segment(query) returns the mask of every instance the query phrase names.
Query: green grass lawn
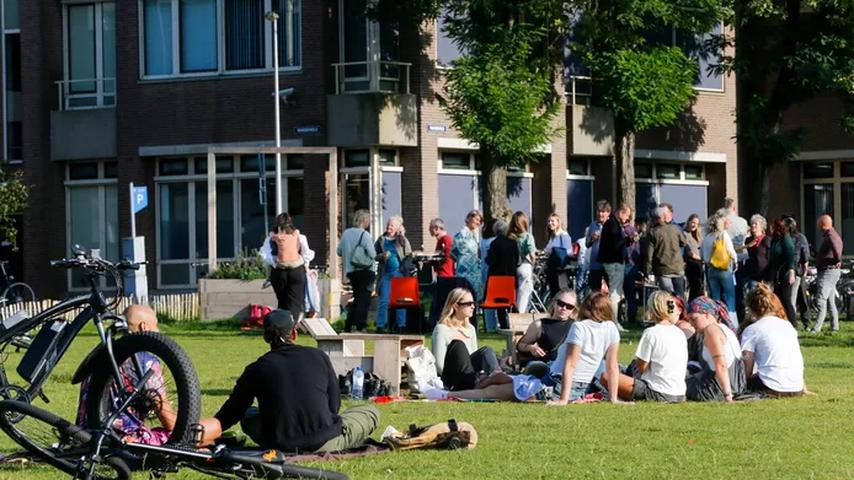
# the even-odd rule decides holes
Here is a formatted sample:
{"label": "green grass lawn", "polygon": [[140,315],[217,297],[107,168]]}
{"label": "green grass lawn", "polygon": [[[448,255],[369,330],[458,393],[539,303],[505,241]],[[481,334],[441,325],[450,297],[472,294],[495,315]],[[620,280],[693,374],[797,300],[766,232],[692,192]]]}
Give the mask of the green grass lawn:
{"label": "green grass lawn", "polygon": [[[844,321],[842,334],[802,338],[808,386],[819,395],[803,398],[740,403],[735,405],[705,404],[660,405],[648,403],[620,406],[602,403],[554,408],[540,404],[486,403],[476,404],[407,402],[379,406],[382,416],[378,436],[387,424],[403,429],[412,423],[434,423],[452,418],[474,424],[481,438],[477,449],[462,451],[418,451],[388,454],[322,465],[348,474],[352,478],[604,478],[718,478],[725,479],[806,478],[854,478],[854,347],[854,324]],[[162,329],[182,344],[194,362],[202,385],[203,415],[212,415],[224,401],[242,368],[266,350],[259,333],[243,333],[229,328],[168,325]],[[68,384],[75,367],[97,340],[92,332],[80,336],[58,367],[45,391],[52,403],[47,408],[73,420],[78,389]],[[58,479],[59,472],[43,466],[1,465],[0,479]],[[621,350],[621,361],[631,360],[639,334],[625,335]],[[19,448],[0,432],[0,452],[9,453]],[[504,341],[496,336],[486,336],[480,341],[501,351]],[[169,478],[203,478],[199,473],[184,471]],[[12,354],[5,362],[10,371],[16,367],[20,354]],[[311,339],[301,339],[300,343],[311,344]]]}

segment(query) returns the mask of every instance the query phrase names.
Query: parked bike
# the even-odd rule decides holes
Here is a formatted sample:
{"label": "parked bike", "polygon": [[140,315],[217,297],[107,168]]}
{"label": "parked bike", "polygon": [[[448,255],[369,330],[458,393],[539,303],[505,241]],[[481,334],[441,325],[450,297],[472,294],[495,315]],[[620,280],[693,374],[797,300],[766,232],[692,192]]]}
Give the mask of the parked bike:
{"label": "parked bike", "polygon": [[8,261],[0,261],[0,293],[0,306],[10,305],[23,302],[35,301],[36,297],[34,291],[29,285],[23,282],[16,282],[14,276],[8,272]]}

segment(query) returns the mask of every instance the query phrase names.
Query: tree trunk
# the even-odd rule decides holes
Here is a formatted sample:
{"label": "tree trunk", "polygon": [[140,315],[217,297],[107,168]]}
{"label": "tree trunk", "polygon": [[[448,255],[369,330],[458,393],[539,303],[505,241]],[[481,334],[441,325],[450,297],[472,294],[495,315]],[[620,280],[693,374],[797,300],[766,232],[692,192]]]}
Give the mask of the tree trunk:
{"label": "tree trunk", "polygon": [[771,185],[771,177],[773,165],[763,161],[759,166],[759,173],[762,179],[759,206],[759,213],[763,216],[767,218],[770,205]]}
{"label": "tree trunk", "polygon": [[507,198],[507,173],[505,168],[497,165],[494,156],[482,149],[481,164],[484,191],[482,195],[485,220],[497,218],[508,221],[512,213]]}
{"label": "tree trunk", "polygon": [[[619,128],[615,126],[615,142],[614,155],[620,176],[619,185],[620,186],[619,203],[625,204],[634,209],[636,204],[636,190],[634,164],[635,148],[635,132],[627,128]],[[616,192],[614,192],[614,199],[618,198]]]}

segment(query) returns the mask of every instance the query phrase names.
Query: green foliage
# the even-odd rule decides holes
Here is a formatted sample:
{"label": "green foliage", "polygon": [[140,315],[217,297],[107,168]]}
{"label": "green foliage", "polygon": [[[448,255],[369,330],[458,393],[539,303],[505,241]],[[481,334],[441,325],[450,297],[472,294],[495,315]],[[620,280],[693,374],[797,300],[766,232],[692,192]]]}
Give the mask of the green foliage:
{"label": "green foliage", "polygon": [[20,214],[27,204],[28,193],[28,189],[22,180],[22,172],[19,170],[11,173],[0,167],[0,238],[9,241],[13,249],[17,250],[17,232],[13,222],[13,215]]}
{"label": "green foliage", "polygon": [[657,47],[647,50],[618,50],[613,52],[589,53],[586,62],[598,80],[593,84],[599,93],[602,103],[612,111],[616,118],[622,119],[636,131],[642,131],[656,127],[669,125],[676,120],[694,94],[692,86],[698,65],[677,47]]}
{"label": "green foliage", "polygon": [[222,262],[218,263],[217,268],[208,274],[206,278],[215,279],[237,279],[246,281],[263,279],[267,279],[266,267],[261,257],[256,254],[247,254],[247,252],[240,252],[232,262]]}
{"label": "green foliage", "polygon": [[492,159],[500,166],[524,163],[533,159],[536,151],[556,133],[552,121],[558,110],[559,103],[552,94],[552,79],[550,71],[531,67],[532,41],[541,38],[542,32],[532,28],[519,28],[503,33],[504,40],[479,45],[477,53],[463,55],[447,73],[446,94],[440,100],[453,125],[464,137],[480,144],[484,150],[491,153]]}

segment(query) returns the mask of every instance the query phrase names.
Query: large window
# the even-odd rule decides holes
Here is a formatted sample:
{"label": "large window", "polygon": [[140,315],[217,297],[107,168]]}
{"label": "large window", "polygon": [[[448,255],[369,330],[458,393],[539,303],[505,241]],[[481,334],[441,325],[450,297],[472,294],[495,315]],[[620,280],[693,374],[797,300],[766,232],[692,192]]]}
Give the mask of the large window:
{"label": "large window", "polygon": [[65,63],[61,105],[62,109],[92,108],[115,105],[116,44],[115,27],[115,3],[109,2],[69,4],[64,9],[65,23]]}
{"label": "large window", "polygon": [[[67,166],[65,186],[66,190],[66,213],[67,251],[70,255],[72,246],[78,245],[88,251],[98,250],[101,256],[111,261],[119,260],[120,253],[118,226],[118,192],[115,174],[115,163],[107,162],[93,162],[91,163],[72,163]],[[83,289],[88,286],[79,271],[69,271],[69,289]]]}
{"label": "large window", "polygon": [[707,191],[708,183],[705,179],[704,168],[702,164],[682,164],[659,161],[643,161],[635,162],[636,190],[636,218],[648,218],[650,211],[663,202],[669,203],[674,206],[674,221],[681,224],[692,214],[698,214],[703,221],[707,218],[708,210],[708,198]]}
{"label": "large window", "polygon": [[141,72],[144,78],[181,75],[203,75],[273,69],[273,28],[265,18],[266,11],[275,11],[280,15],[278,20],[280,69],[298,69],[301,64],[301,0],[140,0],[142,15],[142,40],[144,61]]}
{"label": "large window", "polygon": [[[192,288],[208,260],[207,157],[191,158],[163,158],[158,161],[157,192],[157,244],[158,286],[162,288]],[[266,208],[261,204],[258,155],[222,156],[216,159],[216,188],[217,256],[220,261],[233,258],[238,252],[258,250],[275,218],[275,172],[273,166],[273,156],[267,156],[265,162]],[[293,214],[297,228],[303,226],[304,200],[302,185],[302,159],[284,155],[283,193],[285,201],[284,209]]]}
{"label": "large window", "polygon": [[2,8],[2,50],[3,66],[5,73],[2,90],[4,147],[2,156],[9,162],[19,162],[23,159],[21,112],[21,53],[19,7],[20,0],[0,0],[0,8]]}
{"label": "large window", "polygon": [[365,15],[367,0],[339,0],[339,21],[340,63],[334,65],[337,83],[336,88],[338,92],[384,91],[408,93],[409,73],[409,64],[400,62],[400,31],[399,24],[387,21],[379,22],[370,19]]}
{"label": "large window", "polygon": [[843,238],[844,254],[848,256],[854,255],[854,159],[815,162],[811,161],[801,162],[802,178],[802,222],[801,229],[808,239],[813,249],[817,249],[822,238],[822,234],[817,226],[818,217],[826,213],[833,218],[834,226]]}

